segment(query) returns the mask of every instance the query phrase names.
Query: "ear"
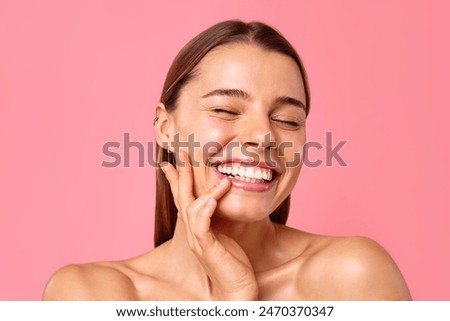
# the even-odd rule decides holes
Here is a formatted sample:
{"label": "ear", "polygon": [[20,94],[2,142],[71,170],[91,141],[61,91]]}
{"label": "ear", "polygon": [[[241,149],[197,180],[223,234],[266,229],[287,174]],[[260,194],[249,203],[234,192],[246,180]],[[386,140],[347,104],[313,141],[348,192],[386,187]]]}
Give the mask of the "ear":
{"label": "ear", "polygon": [[173,126],[173,122],[172,118],[170,114],[166,109],[164,103],[158,103],[155,110],[155,119],[154,121],[156,141],[158,145],[168,150],[173,137],[172,130]]}

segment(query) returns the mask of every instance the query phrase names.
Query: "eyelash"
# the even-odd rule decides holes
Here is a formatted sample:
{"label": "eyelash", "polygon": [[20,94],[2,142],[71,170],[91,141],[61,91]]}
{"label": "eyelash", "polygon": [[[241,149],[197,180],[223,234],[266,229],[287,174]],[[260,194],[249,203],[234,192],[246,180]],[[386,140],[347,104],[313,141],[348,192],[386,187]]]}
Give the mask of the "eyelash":
{"label": "eyelash", "polygon": [[[299,122],[284,120],[273,118],[270,120],[284,124],[292,128],[296,128],[300,127],[305,123],[303,122]],[[214,108],[212,111],[216,113],[222,114],[227,114],[231,116],[238,116],[239,114],[238,112],[234,112],[234,111],[223,108]]]}
{"label": "eyelash", "polygon": [[217,113],[224,113],[236,116],[237,114],[238,116],[238,113],[233,111],[221,108],[216,108],[212,110]]}
{"label": "eyelash", "polygon": [[287,121],[274,119],[274,121],[280,122],[286,124],[290,126],[297,127],[299,127],[301,124],[297,122],[293,121]]}

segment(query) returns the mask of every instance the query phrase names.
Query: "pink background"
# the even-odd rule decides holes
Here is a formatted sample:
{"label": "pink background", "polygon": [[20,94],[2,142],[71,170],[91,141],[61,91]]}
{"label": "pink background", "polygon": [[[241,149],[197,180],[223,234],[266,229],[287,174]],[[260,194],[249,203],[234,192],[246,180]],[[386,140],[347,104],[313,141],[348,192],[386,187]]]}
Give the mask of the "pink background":
{"label": "pink background", "polygon": [[[349,140],[340,153],[350,166],[303,168],[295,193],[289,224],[312,232],[339,235],[366,235],[378,241],[391,253],[405,276],[415,300],[450,300],[450,274],[449,119],[449,6],[435,1],[137,1],[1,1],[0,6],[0,130],[1,134],[0,271],[0,300],[38,300],[47,279],[56,268],[69,263],[120,259],[140,254],[152,248],[154,193],[154,167],[138,168],[135,156],[131,168],[103,168],[100,163],[109,159],[102,155],[102,144],[114,140],[121,142],[123,133],[128,131],[134,141],[147,142],[153,140],[152,118],[166,72],[172,59],[184,43],[208,26],[225,19],[261,20],[278,28],[298,49],[308,69],[312,93],[312,110],[308,120],[308,139],[325,143],[325,131],[332,131],[334,140]],[[312,156],[324,158],[321,151]]]}

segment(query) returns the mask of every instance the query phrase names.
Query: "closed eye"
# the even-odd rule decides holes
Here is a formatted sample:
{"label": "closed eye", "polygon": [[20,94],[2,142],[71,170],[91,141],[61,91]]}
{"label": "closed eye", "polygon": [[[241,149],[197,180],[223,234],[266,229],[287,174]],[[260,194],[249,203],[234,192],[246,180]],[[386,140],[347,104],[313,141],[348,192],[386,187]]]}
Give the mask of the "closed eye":
{"label": "closed eye", "polygon": [[220,108],[215,108],[214,107],[213,112],[218,113],[220,113],[232,115],[238,115],[238,113],[228,109]]}
{"label": "closed eye", "polygon": [[287,129],[291,129],[293,130],[298,129],[304,125],[304,122],[301,122],[295,121],[275,118],[271,120],[277,122],[280,126]]}
{"label": "closed eye", "polygon": [[284,123],[288,125],[295,126],[300,126],[300,123],[292,121],[276,120],[283,123]]}

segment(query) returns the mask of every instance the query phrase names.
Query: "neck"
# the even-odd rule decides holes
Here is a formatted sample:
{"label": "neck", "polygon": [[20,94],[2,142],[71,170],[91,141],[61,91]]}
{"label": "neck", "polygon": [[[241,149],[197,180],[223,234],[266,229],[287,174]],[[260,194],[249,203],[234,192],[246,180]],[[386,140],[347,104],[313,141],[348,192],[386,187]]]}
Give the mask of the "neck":
{"label": "neck", "polygon": [[276,253],[276,233],[277,231],[275,225],[267,218],[263,220],[255,222],[239,222],[223,219],[216,217],[211,224],[211,228],[213,232],[223,234],[236,241],[246,254],[250,261],[255,271],[261,271],[269,268],[270,258],[266,256],[270,253]]}
{"label": "neck", "polygon": [[[271,263],[276,262],[276,257],[271,257],[277,254],[277,227],[267,218],[257,222],[241,222],[231,221],[217,217],[214,217],[211,223],[211,230],[216,234],[222,234],[234,240],[243,249],[250,261],[255,272],[264,271],[272,268]],[[170,243],[171,250],[176,252],[177,257],[183,261],[183,267],[203,270],[194,254],[190,249],[187,236],[186,227],[182,221],[178,218],[173,238]]]}

